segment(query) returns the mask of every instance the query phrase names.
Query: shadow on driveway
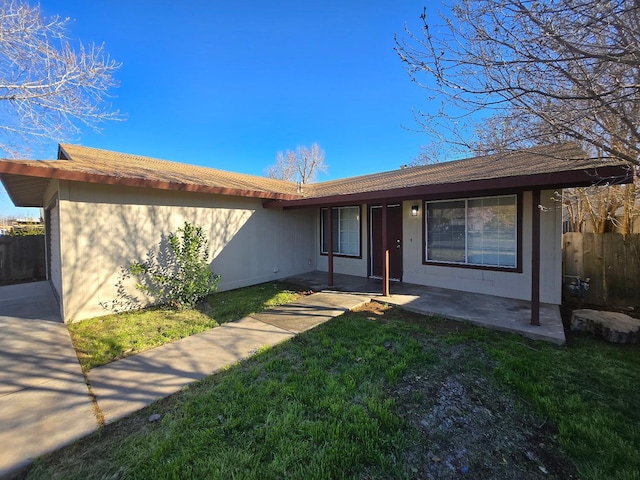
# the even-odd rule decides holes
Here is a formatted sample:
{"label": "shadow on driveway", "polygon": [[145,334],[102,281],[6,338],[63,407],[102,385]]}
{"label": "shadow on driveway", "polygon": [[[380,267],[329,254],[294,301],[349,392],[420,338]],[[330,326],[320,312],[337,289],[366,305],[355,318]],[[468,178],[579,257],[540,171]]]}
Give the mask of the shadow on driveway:
{"label": "shadow on driveway", "polygon": [[93,411],[93,405],[67,329],[60,317],[58,304],[47,281],[0,287],[0,446],[0,478],[4,478],[26,466],[36,457],[65,445],[94,431],[98,426]]}

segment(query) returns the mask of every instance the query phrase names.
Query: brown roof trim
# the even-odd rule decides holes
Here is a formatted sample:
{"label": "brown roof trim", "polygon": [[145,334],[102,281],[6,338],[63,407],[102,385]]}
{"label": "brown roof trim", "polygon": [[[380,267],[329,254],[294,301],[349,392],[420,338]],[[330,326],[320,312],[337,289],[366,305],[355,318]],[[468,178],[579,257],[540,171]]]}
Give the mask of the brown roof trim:
{"label": "brown roof trim", "polygon": [[109,175],[65,170],[49,166],[26,165],[21,163],[9,161],[0,161],[0,173],[45,178],[92,183],[127,186],[141,188],[153,188],[157,189],[203,193],[236,196],[284,201],[299,199],[301,196],[280,193],[208,186],[203,185],[171,182],[130,177],[118,177]]}
{"label": "brown roof trim", "polygon": [[632,171],[627,166],[617,165],[600,167],[586,170],[572,170],[531,175],[526,175],[436,184],[429,184],[417,186],[348,194],[342,194],[320,197],[313,197],[283,201],[267,201],[263,203],[263,208],[282,208],[286,209],[295,208],[320,207],[346,203],[365,203],[386,200],[398,201],[419,198],[429,199],[436,198],[444,198],[454,195],[478,195],[484,192],[515,191],[536,188],[548,189],[587,186],[614,179],[616,184],[630,183],[632,179]]}

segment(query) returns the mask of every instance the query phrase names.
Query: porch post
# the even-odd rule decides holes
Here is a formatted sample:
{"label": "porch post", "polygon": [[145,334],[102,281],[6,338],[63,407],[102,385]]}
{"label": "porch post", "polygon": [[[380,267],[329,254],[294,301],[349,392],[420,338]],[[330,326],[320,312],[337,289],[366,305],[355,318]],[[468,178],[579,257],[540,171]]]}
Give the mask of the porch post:
{"label": "porch post", "polygon": [[387,204],[383,202],[382,209],[382,266],[383,288],[382,292],[383,296],[389,296],[390,291],[389,282],[389,254],[387,238]]}
{"label": "porch post", "polygon": [[531,257],[532,261],[531,270],[532,274],[531,283],[531,325],[540,326],[539,312],[540,310],[540,207],[540,189],[535,189],[532,193],[532,250]]}
{"label": "porch post", "polygon": [[332,212],[333,208],[331,206],[327,208],[328,216],[327,214],[328,232],[328,286],[332,287],[334,283],[333,278],[333,249],[333,216]]}

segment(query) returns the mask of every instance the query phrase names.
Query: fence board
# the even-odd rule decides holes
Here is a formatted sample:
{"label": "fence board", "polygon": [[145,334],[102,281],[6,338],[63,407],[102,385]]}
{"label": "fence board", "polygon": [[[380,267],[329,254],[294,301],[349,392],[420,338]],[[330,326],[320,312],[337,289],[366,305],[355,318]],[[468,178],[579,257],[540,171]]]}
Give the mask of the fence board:
{"label": "fence board", "polygon": [[570,277],[581,276],[583,273],[583,237],[581,233],[570,232],[563,235],[563,274]]}
{"label": "fence board", "polygon": [[566,298],[570,298],[571,294],[567,286],[575,281],[575,276],[584,279],[589,278],[589,289],[583,301],[597,305],[625,307],[632,306],[636,307],[640,306],[640,234],[623,235],[614,233],[599,234],[591,233],[577,233],[573,232],[563,235],[563,292]]}
{"label": "fence board", "polygon": [[625,290],[624,297],[620,303],[621,305],[625,299],[634,299],[632,303],[626,302],[628,306],[640,306],[640,235],[638,234],[624,236],[624,251],[623,249],[624,258],[622,264],[625,276]]}
{"label": "fence board", "polygon": [[45,239],[44,235],[30,235],[26,236],[0,236],[0,284],[14,283],[31,280],[43,280],[46,276],[45,249]]}

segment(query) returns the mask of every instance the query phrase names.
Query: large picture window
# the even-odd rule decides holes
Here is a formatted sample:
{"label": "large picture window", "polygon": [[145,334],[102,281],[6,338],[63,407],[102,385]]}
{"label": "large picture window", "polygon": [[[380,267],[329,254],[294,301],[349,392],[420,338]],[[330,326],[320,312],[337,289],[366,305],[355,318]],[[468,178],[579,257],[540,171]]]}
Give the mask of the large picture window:
{"label": "large picture window", "polygon": [[517,195],[491,197],[433,202],[426,202],[426,260],[428,261],[511,268],[517,268]]}
{"label": "large picture window", "polygon": [[[332,214],[333,253],[338,255],[353,256],[360,256],[360,207],[356,206],[350,206],[348,207],[333,207]],[[328,209],[324,207],[321,211],[321,253],[328,254],[329,235],[328,220]]]}

